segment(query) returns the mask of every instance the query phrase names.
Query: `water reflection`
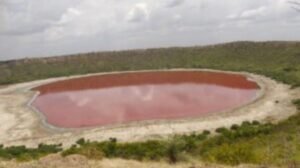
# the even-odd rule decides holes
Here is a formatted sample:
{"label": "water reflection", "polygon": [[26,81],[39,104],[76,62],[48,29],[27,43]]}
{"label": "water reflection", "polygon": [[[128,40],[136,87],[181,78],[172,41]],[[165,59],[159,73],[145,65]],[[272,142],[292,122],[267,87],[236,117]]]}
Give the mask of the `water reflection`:
{"label": "water reflection", "polygon": [[227,74],[207,72],[149,72],[145,73],[99,76],[58,82],[36,88],[42,92],[32,104],[45,115],[49,123],[61,127],[80,127],[104,125],[135,121],[161,119],[172,119],[203,116],[207,115],[211,113],[236,107],[248,102],[256,95],[258,88],[255,82],[249,81],[244,76]]}

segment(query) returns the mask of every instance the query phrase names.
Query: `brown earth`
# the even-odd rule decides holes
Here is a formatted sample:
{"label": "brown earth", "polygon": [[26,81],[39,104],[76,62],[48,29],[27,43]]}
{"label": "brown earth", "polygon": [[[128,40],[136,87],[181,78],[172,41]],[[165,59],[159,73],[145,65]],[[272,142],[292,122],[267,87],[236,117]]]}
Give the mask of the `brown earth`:
{"label": "brown earth", "polygon": [[0,162],[0,168],[273,168],[271,167],[262,166],[248,165],[241,165],[233,167],[220,165],[208,164],[201,163],[197,161],[193,161],[185,163],[170,164],[166,162],[142,162],[130,160],[116,159],[105,159],[97,161],[95,160],[89,160],[83,156],[77,155],[72,155],[65,158],[61,157],[58,153],[53,155],[50,155],[41,159],[36,161],[26,162],[22,163],[14,161],[4,162]]}

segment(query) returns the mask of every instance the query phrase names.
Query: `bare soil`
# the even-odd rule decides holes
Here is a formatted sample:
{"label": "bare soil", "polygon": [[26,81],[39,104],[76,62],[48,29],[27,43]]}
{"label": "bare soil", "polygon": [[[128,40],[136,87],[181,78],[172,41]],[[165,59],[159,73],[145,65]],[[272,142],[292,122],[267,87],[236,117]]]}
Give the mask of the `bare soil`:
{"label": "bare soil", "polygon": [[[143,162],[130,160],[116,159],[91,160],[89,160],[83,156],[77,155],[72,155],[64,158],[57,154],[53,154],[55,155],[50,155],[41,159],[36,161],[26,162],[25,163],[13,161],[5,162],[0,162],[0,168],[262,168],[262,166],[248,165],[241,165],[234,167],[217,165],[211,164],[207,164],[201,163],[197,161],[193,161],[186,163],[170,164],[166,162]],[[268,168],[273,168],[269,166],[268,166]]]}

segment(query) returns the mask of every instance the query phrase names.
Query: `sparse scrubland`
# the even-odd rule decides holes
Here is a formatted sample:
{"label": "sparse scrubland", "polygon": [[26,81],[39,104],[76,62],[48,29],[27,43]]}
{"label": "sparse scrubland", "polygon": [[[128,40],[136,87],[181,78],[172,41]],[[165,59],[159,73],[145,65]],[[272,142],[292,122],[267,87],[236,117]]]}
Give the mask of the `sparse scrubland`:
{"label": "sparse scrubland", "polygon": [[222,70],[239,71],[244,71],[251,72],[267,76],[294,86],[300,85],[300,42],[236,42],[230,43],[203,47],[169,48],[155,49],[122,51],[118,52],[99,52],[80,54],[62,57],[43,58],[18,60],[14,61],[0,62],[0,84],[9,84],[53,77],[100,72],[119,71],[159,69],[178,68],[206,68]]}
{"label": "sparse scrubland", "polygon": [[[0,62],[0,84],[9,84],[53,77],[99,72],[153,69],[184,68],[204,68],[235,71],[245,71],[267,76],[290,85],[292,89],[299,89],[300,83],[300,42],[238,42],[202,47],[173,48],[107,52],[81,54],[71,56],[40,59],[27,59],[14,61]],[[274,124],[255,121],[246,121],[239,125],[233,125],[229,128],[219,128],[214,132],[205,131],[201,134],[181,135],[175,135],[165,140],[152,140],[141,142],[122,143],[113,138],[104,142],[92,142],[81,138],[71,147],[60,152],[64,156],[75,154],[81,154],[91,159],[114,158],[120,158],[147,161],[166,161],[173,163],[195,159],[208,162],[232,165],[247,163],[293,167],[300,166],[300,114],[296,114],[288,119]],[[41,145],[35,149],[29,149],[25,147],[0,147],[0,157],[4,159],[16,159],[21,161],[33,159],[52,153],[57,153],[62,150],[60,145]],[[300,111],[300,99],[292,101]]]}
{"label": "sparse scrubland", "polygon": [[[226,153],[222,153],[223,148],[219,151],[215,150],[226,145],[230,145],[234,142],[242,139],[254,137],[260,135],[266,135],[270,133],[272,128],[272,124],[261,124],[254,122],[253,123],[245,122],[243,124],[232,129],[221,128],[216,130],[219,133],[215,136],[210,136],[210,131],[205,131],[201,134],[181,135],[175,135],[169,139],[165,140],[151,140],[143,142],[125,143],[117,143],[117,140],[113,138],[105,142],[90,142],[83,139],[78,140],[77,144],[66,150],[62,154],[64,156],[72,154],[81,154],[86,156],[89,158],[94,157],[98,154],[99,157],[105,157],[112,158],[117,157],[126,159],[145,160],[165,160],[171,163],[175,163],[179,161],[185,161],[193,157],[199,157],[199,159],[214,161],[235,165],[243,162],[252,163],[255,156],[252,151],[248,151],[243,145],[237,149],[229,149]],[[231,151],[232,155],[226,155]],[[235,157],[240,154],[239,158]]]}
{"label": "sparse scrubland", "polygon": [[61,144],[55,145],[39,144],[37,148],[28,148],[24,146],[14,146],[6,147],[0,146],[0,158],[7,160],[16,159],[19,161],[29,161],[33,159],[38,159],[49,154],[56,153],[62,151]]}
{"label": "sparse scrubland", "polygon": [[262,124],[256,121],[250,122],[245,121],[240,125],[234,125],[230,128],[220,128],[216,130],[217,134],[213,135],[206,131],[200,134],[182,135],[176,135],[166,140],[151,140],[143,142],[121,143],[117,143],[117,140],[113,138],[105,142],[90,142],[83,139],[77,141],[77,144],[62,152],[63,156],[74,154],[80,154],[93,159],[100,159],[104,157],[130,159],[146,161],[159,161],[164,160],[173,163],[180,161],[188,161],[195,158],[205,162],[222,163],[220,164],[236,165],[244,163],[271,165],[285,166],[298,164],[300,157],[299,131],[300,119],[299,115],[275,125],[270,123]]}

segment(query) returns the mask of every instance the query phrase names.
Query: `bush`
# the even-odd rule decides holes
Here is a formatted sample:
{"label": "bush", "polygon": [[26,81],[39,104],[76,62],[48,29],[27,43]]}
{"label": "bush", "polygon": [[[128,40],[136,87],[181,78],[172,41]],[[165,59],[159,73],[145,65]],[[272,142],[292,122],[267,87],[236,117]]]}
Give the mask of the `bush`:
{"label": "bush", "polygon": [[99,147],[103,150],[103,154],[104,153],[106,157],[112,157],[116,155],[117,141],[117,139],[113,138],[109,138],[111,139],[107,142],[105,142],[99,145]]}
{"label": "bush", "polygon": [[214,148],[204,155],[202,159],[208,160],[214,162],[230,165],[238,165],[242,163],[256,163],[259,161],[259,157],[257,156],[256,155],[253,149],[250,145],[239,144],[235,144],[233,145],[225,143],[218,147]]}
{"label": "bush", "polygon": [[73,145],[69,148],[65,150],[61,153],[63,157],[74,154],[78,154],[79,152],[79,148],[77,148],[77,147],[75,144]]}
{"label": "bush", "polygon": [[[117,139],[111,137],[108,141],[102,142],[86,142],[85,140],[81,139],[76,142],[79,146],[75,145],[64,151],[62,154],[64,156],[72,154],[80,154],[93,159],[100,159],[104,156],[110,158],[119,158],[141,160],[157,160],[166,159],[171,163],[175,163],[182,160],[188,155],[199,155],[205,158],[209,158],[213,157],[217,162],[236,164],[247,159],[252,157],[252,153],[245,152],[246,147],[238,145],[241,140],[252,138],[258,135],[265,135],[270,134],[274,126],[271,124],[260,124],[256,121],[250,122],[246,121],[240,125],[232,124],[230,131],[224,127],[216,129],[219,134],[216,136],[208,138],[210,131],[204,131],[200,134],[193,133],[189,135],[176,135],[167,140],[151,140],[143,142],[121,143],[117,143]],[[225,146],[233,146],[237,145],[237,150],[230,150]],[[223,156],[222,152],[224,150],[230,152],[228,156]],[[254,160],[250,160],[251,163]],[[223,157],[224,160],[220,159]],[[221,151],[218,150],[219,147]],[[240,155],[242,156],[235,156]]]}
{"label": "bush", "polygon": [[252,122],[252,125],[260,125],[260,122],[255,120]]}
{"label": "bush", "polygon": [[39,144],[37,150],[39,153],[46,153],[44,154],[51,153],[57,153],[61,151],[62,150],[61,148],[62,144],[54,145]]}
{"label": "bush", "polygon": [[199,145],[198,149],[198,152],[203,154],[212,149],[216,147],[221,146],[224,144],[229,144],[241,141],[241,140],[248,139],[254,137],[258,135],[266,135],[270,133],[273,128],[273,125],[268,123],[262,125],[252,124],[249,122],[243,122],[240,126],[235,124],[231,126],[231,130],[229,130],[223,127],[219,128],[215,131],[219,133],[220,134],[216,136],[208,139]]}
{"label": "bush", "polygon": [[62,151],[61,144],[57,145],[52,145],[40,144],[39,143],[38,148],[27,148],[24,146],[15,146],[5,147],[0,147],[0,156],[1,158],[10,160],[11,159],[16,159],[21,161],[25,161],[35,159],[37,159],[43,156],[53,153],[57,153],[61,151]]}
{"label": "bush", "polygon": [[110,158],[119,158],[141,160],[158,160],[165,159],[173,163],[177,162],[179,160],[179,154],[186,153],[194,153],[198,145],[203,141],[207,139],[207,131],[201,134],[181,135],[177,135],[173,137],[168,140],[150,140],[143,142],[121,143],[117,143],[117,140],[111,137],[110,140],[103,142],[85,142],[81,139],[82,140],[77,141],[77,144],[82,144],[78,146],[74,145],[61,153],[64,156],[75,154],[80,154],[89,157],[93,157],[92,155],[100,156],[104,156]]}
{"label": "bush", "polygon": [[210,131],[206,130],[204,130],[202,134],[205,135],[209,135],[210,133]]}
{"label": "bush", "polygon": [[167,156],[168,159],[170,163],[174,164],[174,163],[178,162],[178,158],[179,154],[180,150],[179,152],[178,144],[175,143],[177,142],[172,141],[169,145],[166,152]]}
{"label": "bush", "polygon": [[158,160],[164,157],[165,156],[165,152],[166,144],[162,142],[158,141],[151,140],[144,142],[127,143],[119,144],[117,146],[115,157],[119,157],[127,159],[144,160]]}
{"label": "bush", "polygon": [[93,145],[87,145],[87,146],[78,151],[77,154],[81,154],[81,155],[85,156],[90,159],[98,160],[102,159],[104,155],[103,152]]}
{"label": "bush", "polygon": [[82,138],[78,140],[77,139],[76,144],[77,144],[81,146],[83,146],[85,144],[85,140],[86,139]]}
{"label": "bush", "polygon": [[243,127],[244,126],[250,126],[251,124],[251,122],[247,121],[243,121],[241,126]]}
{"label": "bush", "polygon": [[217,128],[216,131],[218,133],[223,133],[227,131],[228,130],[224,127],[219,127],[221,128]]}
{"label": "bush", "polygon": [[12,157],[16,157],[21,155],[21,154],[29,152],[26,148],[25,146],[13,146],[5,148],[6,152],[10,154]]}
{"label": "bush", "polygon": [[296,99],[298,100],[294,100],[293,103],[295,106],[296,104],[297,109],[300,110],[300,99]]}
{"label": "bush", "polygon": [[236,130],[240,127],[236,124],[233,124],[230,129],[232,130]]}

